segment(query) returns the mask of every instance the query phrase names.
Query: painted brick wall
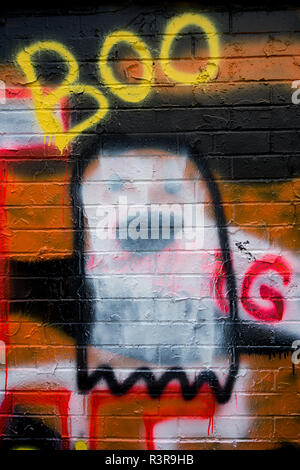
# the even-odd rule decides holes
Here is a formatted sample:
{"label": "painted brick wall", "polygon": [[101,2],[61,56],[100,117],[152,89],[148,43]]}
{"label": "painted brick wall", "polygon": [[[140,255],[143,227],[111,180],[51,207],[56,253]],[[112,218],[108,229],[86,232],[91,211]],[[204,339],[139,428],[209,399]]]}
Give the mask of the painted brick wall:
{"label": "painted brick wall", "polygon": [[270,449],[300,444],[300,423],[298,349],[300,342],[299,301],[300,115],[300,11],[291,4],[284,7],[250,6],[246,9],[238,6],[184,4],[112,4],[43,8],[3,11],[0,24],[0,379],[0,431],[2,448],[86,449]]}

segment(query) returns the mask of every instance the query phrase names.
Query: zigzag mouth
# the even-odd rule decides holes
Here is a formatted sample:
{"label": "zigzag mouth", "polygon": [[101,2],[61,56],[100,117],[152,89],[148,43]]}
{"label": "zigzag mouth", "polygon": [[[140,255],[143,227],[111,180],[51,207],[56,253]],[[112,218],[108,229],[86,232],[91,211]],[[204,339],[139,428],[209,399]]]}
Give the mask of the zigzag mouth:
{"label": "zigzag mouth", "polygon": [[117,380],[114,369],[111,366],[104,364],[100,366],[89,375],[87,370],[78,369],[78,387],[81,392],[86,393],[90,392],[95,386],[101,382],[105,382],[111,393],[116,396],[122,396],[127,394],[136,384],[144,383],[150,398],[156,399],[161,397],[169,383],[174,381],[178,383],[181,394],[185,401],[190,401],[196,397],[198,393],[205,384],[209,386],[216,401],[220,404],[225,404],[231,397],[233,387],[238,370],[238,364],[233,360],[230,365],[228,371],[228,375],[224,386],[221,385],[215,372],[209,369],[201,371],[191,383],[186,373],[181,367],[173,367],[165,371],[160,378],[157,378],[151,368],[145,367],[138,368],[122,381]]}

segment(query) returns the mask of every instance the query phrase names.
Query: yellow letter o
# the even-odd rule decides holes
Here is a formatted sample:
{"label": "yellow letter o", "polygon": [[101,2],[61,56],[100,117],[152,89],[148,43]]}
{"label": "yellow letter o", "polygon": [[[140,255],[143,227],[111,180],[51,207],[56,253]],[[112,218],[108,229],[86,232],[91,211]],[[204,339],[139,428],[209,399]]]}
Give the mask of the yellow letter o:
{"label": "yellow letter o", "polygon": [[[112,92],[118,96],[124,101],[136,103],[145,99],[151,88],[153,73],[152,57],[146,45],[134,34],[124,30],[120,30],[109,35],[105,40],[101,51],[99,65],[102,76],[107,86],[109,86]],[[114,45],[122,41],[128,43],[137,53],[141,59],[143,67],[143,78],[141,84],[137,85],[123,83],[118,81],[115,77],[111,69],[111,67],[107,62],[109,53]]]}
{"label": "yellow letter o", "polygon": [[[171,20],[167,25],[161,49],[162,67],[165,74],[174,81],[186,84],[195,84],[208,81],[213,79],[217,76],[219,61],[219,44],[216,30],[214,26],[205,16],[191,13],[187,13]],[[173,66],[170,59],[170,52],[174,39],[181,30],[190,25],[195,25],[204,30],[208,41],[210,58],[214,61],[209,61],[204,71],[195,73],[190,73],[177,70]]]}

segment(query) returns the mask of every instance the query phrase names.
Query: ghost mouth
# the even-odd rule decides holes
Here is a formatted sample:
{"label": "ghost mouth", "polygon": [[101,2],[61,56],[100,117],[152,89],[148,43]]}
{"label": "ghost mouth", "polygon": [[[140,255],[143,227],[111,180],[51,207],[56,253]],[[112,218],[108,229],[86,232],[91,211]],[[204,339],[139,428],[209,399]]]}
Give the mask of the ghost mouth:
{"label": "ghost mouth", "polygon": [[172,367],[167,370],[158,378],[150,367],[143,367],[137,368],[127,376],[127,378],[120,382],[116,377],[115,370],[109,365],[105,364],[98,366],[90,375],[86,369],[78,369],[78,385],[81,392],[87,393],[93,389],[102,382],[105,382],[112,395],[121,396],[128,394],[135,385],[144,384],[150,398],[160,398],[170,383],[174,382],[177,384],[182,396],[185,401],[189,401],[194,399],[203,386],[207,385],[211,390],[213,396],[218,404],[224,404],[230,399],[235,380],[238,370],[238,363],[233,359],[229,367],[228,374],[224,385],[222,386],[219,381],[215,372],[209,369],[203,370],[198,373],[192,382],[188,379],[186,371],[179,367]]}

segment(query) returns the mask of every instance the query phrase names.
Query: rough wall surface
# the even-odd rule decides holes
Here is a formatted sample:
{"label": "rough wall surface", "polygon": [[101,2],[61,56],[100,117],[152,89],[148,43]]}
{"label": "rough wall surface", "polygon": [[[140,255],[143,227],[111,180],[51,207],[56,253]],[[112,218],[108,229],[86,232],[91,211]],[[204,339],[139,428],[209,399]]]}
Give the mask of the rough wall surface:
{"label": "rough wall surface", "polygon": [[299,252],[300,246],[300,92],[300,10],[292,7],[285,9],[209,7],[196,4],[151,6],[111,4],[94,7],[3,14],[0,26],[0,360],[0,431],[2,448],[83,449],[268,449],[300,444],[299,356],[300,322]]}

